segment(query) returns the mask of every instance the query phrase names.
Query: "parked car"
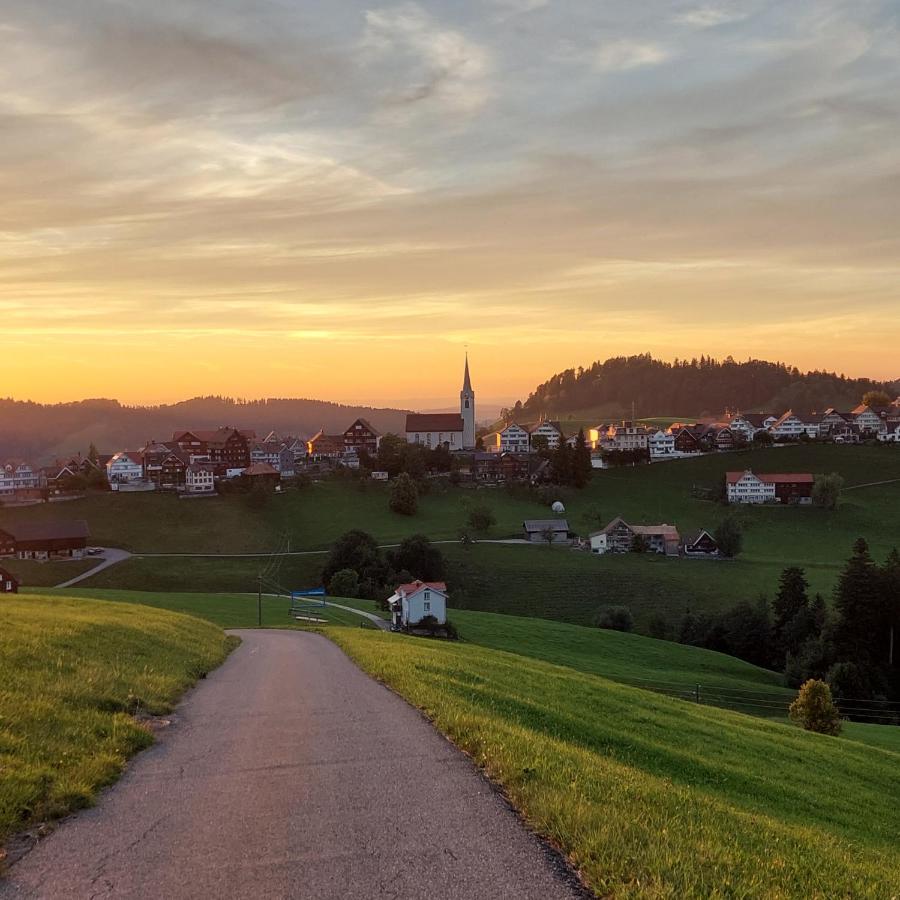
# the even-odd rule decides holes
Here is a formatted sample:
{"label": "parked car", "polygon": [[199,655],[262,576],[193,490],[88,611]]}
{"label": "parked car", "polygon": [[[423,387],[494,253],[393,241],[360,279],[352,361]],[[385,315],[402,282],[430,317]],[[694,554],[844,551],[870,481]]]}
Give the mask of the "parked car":
{"label": "parked car", "polygon": [[102,555],[104,551],[102,547],[89,547],[85,550],[86,554],[91,556]]}

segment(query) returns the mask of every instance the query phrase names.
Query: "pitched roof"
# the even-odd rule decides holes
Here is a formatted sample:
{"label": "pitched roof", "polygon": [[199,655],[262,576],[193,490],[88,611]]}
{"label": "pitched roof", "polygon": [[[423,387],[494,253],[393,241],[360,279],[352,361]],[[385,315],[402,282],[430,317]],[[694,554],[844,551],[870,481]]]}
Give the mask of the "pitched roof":
{"label": "pitched roof", "polygon": [[814,483],[814,476],[809,473],[755,473],[750,470],[736,472],[726,472],[726,484],[735,484],[739,481],[746,475],[752,475],[764,483]]}
{"label": "pitched roof", "polygon": [[739,419],[741,419],[747,422],[757,428],[762,428],[766,419],[777,419],[778,417],[771,413],[739,413],[733,417],[732,421]]}
{"label": "pitched roof", "polygon": [[466,393],[473,393],[470,377],[467,354],[466,352],[465,360],[464,379],[462,391]]}
{"label": "pitched roof", "polygon": [[463,432],[464,428],[463,418],[460,414],[407,414],[405,429],[407,433],[412,432]]}
{"label": "pitched roof", "polygon": [[526,532],[539,532],[549,528],[555,531],[564,531],[568,532],[569,526],[566,519],[541,519],[537,520],[526,520],[522,523]]}
{"label": "pitched roof", "polygon": [[429,582],[424,582],[417,579],[413,582],[399,585],[396,589],[396,593],[404,593],[408,595],[412,594],[423,588],[427,588],[438,591],[442,593],[446,593],[447,589],[446,583],[441,581]]}
{"label": "pitched roof", "polygon": [[705,535],[716,544],[715,539],[712,534],[705,529],[697,529],[683,536],[683,543],[688,546],[694,545]]}
{"label": "pitched roof", "polygon": [[243,475],[251,476],[276,475],[279,473],[269,464],[264,462],[258,462],[244,469]]}
{"label": "pitched roof", "polygon": [[73,520],[69,521],[57,521],[26,523],[21,523],[5,530],[14,536],[17,541],[25,541],[86,538],[90,537],[90,532],[86,520]]}

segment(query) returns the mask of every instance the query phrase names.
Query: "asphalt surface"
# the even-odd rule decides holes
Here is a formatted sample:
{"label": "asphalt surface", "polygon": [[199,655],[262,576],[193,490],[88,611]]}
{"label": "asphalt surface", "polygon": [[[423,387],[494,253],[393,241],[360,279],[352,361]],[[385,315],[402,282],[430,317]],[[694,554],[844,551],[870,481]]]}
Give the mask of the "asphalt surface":
{"label": "asphalt surface", "polygon": [[94,576],[103,570],[119,563],[131,557],[132,554],[127,551],[114,548],[104,548],[102,556],[92,557],[85,557],[88,559],[94,559],[98,560],[98,565],[87,571],[60,584],[56,585],[56,589],[71,587]]}
{"label": "asphalt surface", "polygon": [[137,757],[119,783],[104,794],[98,806],[69,819],[12,868],[0,884],[0,900],[90,900],[277,898],[385,898],[558,900],[585,896],[556,856],[524,828],[515,815],[468,760],[401,699],[363,674],[338,648],[322,636],[311,633],[266,630],[238,632],[244,644],[181,704],[155,746]]}

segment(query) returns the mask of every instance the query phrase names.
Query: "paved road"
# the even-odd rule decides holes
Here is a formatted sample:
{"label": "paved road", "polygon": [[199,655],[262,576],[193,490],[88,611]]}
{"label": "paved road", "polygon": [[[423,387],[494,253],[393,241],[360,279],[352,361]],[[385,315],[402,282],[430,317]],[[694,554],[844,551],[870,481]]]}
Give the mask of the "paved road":
{"label": "paved road", "polygon": [[101,571],[109,567],[119,563],[131,557],[132,554],[124,550],[113,548],[104,548],[102,557],[93,557],[100,560],[98,565],[87,571],[56,586],[57,589],[71,587],[94,576]]}
{"label": "paved road", "polygon": [[271,898],[433,900],[495,898],[558,900],[583,896],[554,856],[530,835],[470,763],[406,703],[359,671],[338,648],[322,636],[309,633],[265,630],[239,632],[244,644],[181,705],[157,745],[140,755],[117,786],[105,794],[99,806],[72,818],[11,869],[7,880],[0,882],[0,900],[54,900],[114,898],[118,900],[267,900]]}

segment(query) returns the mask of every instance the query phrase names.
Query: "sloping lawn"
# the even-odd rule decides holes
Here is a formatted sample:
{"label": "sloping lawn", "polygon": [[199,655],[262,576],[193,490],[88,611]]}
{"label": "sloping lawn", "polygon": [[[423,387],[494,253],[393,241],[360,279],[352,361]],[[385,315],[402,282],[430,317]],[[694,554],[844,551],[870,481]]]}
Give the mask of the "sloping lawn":
{"label": "sloping lawn", "polygon": [[501,785],[532,826],[560,846],[600,897],[658,898],[895,897],[900,893],[900,785],[895,754],[722,710],[688,704],[540,661],[469,644],[455,644],[340,628],[331,635],[361,667],[418,706]]}
{"label": "sloping lawn", "polygon": [[230,643],[220,628],[198,619],[134,605],[22,595],[0,599],[0,844],[16,831],[91,804],[98,790],[116,779],[128,758],[152,742],[151,733],[134,719],[133,712],[156,714],[168,711],[187,688],[223,661]]}

